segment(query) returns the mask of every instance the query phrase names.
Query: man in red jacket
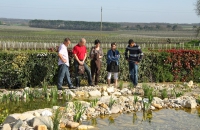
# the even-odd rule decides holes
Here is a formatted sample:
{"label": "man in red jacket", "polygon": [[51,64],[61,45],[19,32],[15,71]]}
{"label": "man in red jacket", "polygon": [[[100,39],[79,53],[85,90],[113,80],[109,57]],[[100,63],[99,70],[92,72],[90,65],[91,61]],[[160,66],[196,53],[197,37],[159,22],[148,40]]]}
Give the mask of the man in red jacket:
{"label": "man in red jacket", "polygon": [[87,57],[87,50],[85,45],[86,43],[86,39],[82,38],[79,43],[75,46],[74,47],[72,53],[73,51],[74,59],[75,74],[76,82],[76,86],[79,87],[80,87],[80,81],[78,72],[79,66],[79,65],[83,65],[85,69],[85,71],[87,74],[88,79],[88,83],[90,86],[94,86],[92,82],[91,72],[89,68],[85,62],[85,61]]}

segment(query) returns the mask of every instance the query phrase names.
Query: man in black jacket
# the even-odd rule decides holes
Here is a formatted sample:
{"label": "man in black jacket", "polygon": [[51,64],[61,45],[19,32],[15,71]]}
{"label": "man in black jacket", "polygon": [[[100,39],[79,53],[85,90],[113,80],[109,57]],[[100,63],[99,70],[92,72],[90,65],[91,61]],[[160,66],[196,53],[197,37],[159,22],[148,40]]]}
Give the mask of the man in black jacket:
{"label": "man in black jacket", "polygon": [[126,59],[129,63],[129,68],[130,78],[131,80],[134,85],[134,87],[136,87],[138,83],[138,65],[141,60],[143,56],[142,50],[141,50],[140,46],[136,45],[136,44],[131,38],[128,42],[129,44],[126,48],[125,53],[125,57]]}

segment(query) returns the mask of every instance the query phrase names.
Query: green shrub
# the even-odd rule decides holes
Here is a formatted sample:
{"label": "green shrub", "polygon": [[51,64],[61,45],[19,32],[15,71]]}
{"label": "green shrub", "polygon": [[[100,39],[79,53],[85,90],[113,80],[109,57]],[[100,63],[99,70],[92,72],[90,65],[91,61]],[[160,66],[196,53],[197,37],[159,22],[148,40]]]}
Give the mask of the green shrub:
{"label": "green shrub", "polygon": [[[0,52],[0,86],[4,88],[11,88],[34,87],[41,87],[49,85],[53,86],[57,84],[58,68],[57,61],[58,63],[58,58],[57,53],[53,52],[44,53],[40,52],[24,52],[26,51],[20,52],[13,51],[11,52]],[[198,51],[169,50],[165,51],[145,53],[143,59],[139,65],[139,71],[138,76],[139,82],[160,82],[183,81],[187,81],[192,80],[196,82],[200,81],[200,69],[199,65],[200,63],[200,54]],[[124,55],[121,55],[120,62],[120,71],[119,80],[124,81],[129,81],[129,73],[128,62],[124,62],[125,60]],[[99,82],[102,83],[106,83],[107,77],[106,65],[107,66],[106,60],[106,56],[105,54],[102,60],[102,65],[100,77]],[[70,53],[70,73],[72,81],[75,80],[73,64],[73,59]],[[82,79],[88,79],[86,74],[82,76]],[[85,63],[89,63],[90,59],[88,57]],[[87,80],[83,80],[85,82],[81,84],[86,84]],[[181,61],[182,64],[175,66]],[[178,56],[181,59],[176,60]],[[65,79],[63,84],[67,84],[66,83]],[[180,54],[183,53],[183,55]]]}
{"label": "green shrub", "polygon": [[168,97],[167,90],[165,89],[163,89],[161,93],[161,98],[163,99]]}

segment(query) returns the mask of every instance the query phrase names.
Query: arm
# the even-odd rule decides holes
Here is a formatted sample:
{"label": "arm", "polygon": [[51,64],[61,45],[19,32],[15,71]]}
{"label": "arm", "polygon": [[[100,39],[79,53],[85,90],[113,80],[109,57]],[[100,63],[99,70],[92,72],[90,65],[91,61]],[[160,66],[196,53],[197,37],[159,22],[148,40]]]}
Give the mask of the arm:
{"label": "arm", "polygon": [[58,53],[58,55],[62,62],[65,63],[68,61],[62,57],[64,56],[60,53]]}
{"label": "arm", "polygon": [[90,51],[90,58],[93,59],[94,57],[94,53],[93,50],[94,52],[93,48],[93,46]]}
{"label": "arm", "polygon": [[103,58],[104,54],[103,55],[103,51],[102,47],[100,53],[99,57],[100,59]]}
{"label": "arm", "polygon": [[86,52],[83,60],[82,63],[83,61],[83,65],[87,57],[87,53]]}
{"label": "arm", "polygon": [[139,63],[141,61],[143,57],[143,53],[140,47],[139,46],[139,50],[138,51],[140,55],[139,59]]}
{"label": "arm", "polygon": [[111,56],[111,52],[108,52],[107,58],[111,61],[115,61],[119,60],[119,56],[115,56],[115,58],[112,54]]}
{"label": "arm", "polygon": [[128,48],[126,48],[125,53],[125,59],[128,60]]}
{"label": "arm", "polygon": [[82,61],[79,60],[76,54],[73,54],[73,55],[75,59],[76,60],[77,60],[80,65],[82,65]]}

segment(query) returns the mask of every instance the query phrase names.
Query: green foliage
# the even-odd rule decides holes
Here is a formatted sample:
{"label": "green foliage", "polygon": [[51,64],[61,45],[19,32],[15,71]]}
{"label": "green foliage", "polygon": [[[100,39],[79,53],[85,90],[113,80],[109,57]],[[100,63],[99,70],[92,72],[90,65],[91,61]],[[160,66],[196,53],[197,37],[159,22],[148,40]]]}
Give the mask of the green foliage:
{"label": "green foliage", "polygon": [[[19,88],[28,86],[33,87],[43,87],[43,89],[47,89],[44,87],[55,85],[57,84],[58,68],[57,62],[58,58],[57,53],[53,52],[51,53],[29,52],[0,52],[0,86],[6,88]],[[166,51],[156,52],[145,53],[145,56],[139,65],[139,72],[138,76],[139,82],[162,82],[183,81],[187,81],[192,80],[195,82],[200,82],[200,66],[199,68],[200,60],[200,51],[167,50]],[[124,81],[129,81],[129,75],[128,62],[124,62],[125,58],[124,55],[121,55],[120,62],[120,70],[119,80],[121,80],[120,85],[119,83],[119,88],[122,88]],[[106,59],[106,55],[102,60],[102,65],[100,77],[99,82],[102,83],[106,83],[107,76],[106,65],[107,67]],[[70,56],[70,73],[71,77],[74,77],[73,61]],[[87,85],[87,80],[81,80],[81,83]],[[82,76],[82,79],[88,79],[86,74]],[[86,63],[89,63],[90,59],[88,57]],[[129,87],[131,88],[134,86],[130,83]],[[64,80],[64,85],[66,82]]]}
{"label": "green foliage", "polygon": [[123,87],[123,81],[120,81],[119,84],[119,89],[121,90]]}
{"label": "green foliage", "polygon": [[84,113],[86,109],[82,104],[83,103],[75,101],[74,104],[75,116],[74,114],[73,120],[76,122],[80,122],[80,119],[81,117]]}
{"label": "green foliage", "polygon": [[148,97],[153,95],[153,88],[152,88],[146,84],[142,84],[142,86],[144,93],[144,97]]}
{"label": "green foliage", "polygon": [[59,128],[60,120],[62,116],[59,108],[57,109],[56,109],[54,114],[53,117],[53,130],[59,130]]}
{"label": "green foliage", "polygon": [[177,98],[183,95],[185,93],[178,91],[177,92],[175,88],[174,87],[173,91],[176,98]]}
{"label": "green foliage", "polygon": [[138,101],[138,96],[136,95],[134,95],[134,103],[135,105]]}
{"label": "green foliage", "polygon": [[94,99],[90,102],[90,106],[93,107],[95,107],[97,105],[98,99],[96,98]]}
{"label": "green foliage", "polygon": [[163,99],[168,97],[167,89],[163,89],[161,93],[161,98]]}
{"label": "green foliage", "polygon": [[116,101],[117,100],[113,100],[115,99],[111,96],[109,102],[108,106],[110,107],[108,108],[112,108],[112,107]]}
{"label": "green foliage", "polygon": [[5,120],[9,113],[8,109],[5,105],[4,108],[0,108],[0,124],[2,124],[4,120]]}

